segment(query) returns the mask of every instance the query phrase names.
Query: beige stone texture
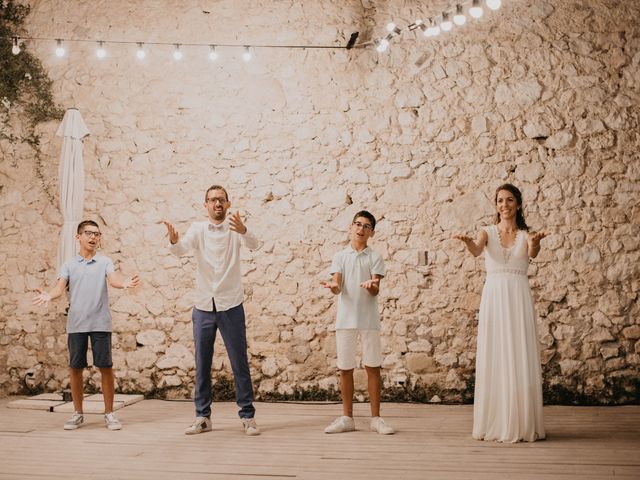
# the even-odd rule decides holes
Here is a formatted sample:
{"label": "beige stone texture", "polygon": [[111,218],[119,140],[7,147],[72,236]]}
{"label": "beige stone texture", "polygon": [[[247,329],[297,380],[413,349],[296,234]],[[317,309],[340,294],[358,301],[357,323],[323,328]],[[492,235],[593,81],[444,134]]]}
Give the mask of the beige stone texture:
{"label": "beige stone texture", "polygon": [[[385,256],[388,271],[380,293],[385,385],[427,386],[431,401],[457,401],[472,395],[478,310],[484,277],[482,257],[474,260],[452,236],[493,223],[493,191],[502,182],[513,182],[523,190],[527,220],[533,229],[550,232],[529,271],[536,303],[545,387],[600,402],[624,402],[637,393],[640,345],[640,52],[640,3],[632,1],[509,0],[502,8],[434,40],[406,31],[381,55],[373,49],[254,49],[254,61],[241,62],[241,49],[218,47],[220,57],[214,64],[207,59],[209,47],[191,47],[187,43],[343,45],[354,30],[363,42],[383,35],[390,18],[403,27],[415,19],[432,16],[454,2],[315,1],[283,2],[237,0],[106,1],[33,0],[26,28],[31,37],[146,41],[147,59],[138,62],[134,45],[107,44],[108,57],[98,61],[92,43],[67,43],[68,56],[55,58],[51,41],[28,42],[51,76],[55,99],[62,107],[78,107],[91,133],[84,143],[86,186],[84,217],[97,219],[103,231],[102,251],[125,273],[138,273],[144,283],[134,291],[110,290],[118,389],[126,393],[171,390],[173,397],[192,395],[194,363],[190,317],[195,265],[193,257],[171,256],[161,219],[169,219],[184,233],[190,222],[206,218],[202,200],[205,189],[214,182],[228,187],[232,204],[263,243],[259,250],[242,254],[250,363],[257,393],[287,395],[296,389],[335,388],[335,300],[322,287],[332,256],[346,244],[346,228],[357,209],[370,209],[380,220],[371,245]],[[52,391],[68,387],[64,299],[45,309],[30,306],[34,288],[54,285],[57,241],[62,221],[58,200],[58,161],[61,144],[54,121],[39,126],[41,157],[35,158],[29,146],[0,142],[0,394],[24,391],[26,374],[34,387]],[[224,348],[218,339],[213,375],[231,375]],[[183,43],[184,60],[172,61],[172,46],[150,42]],[[355,375],[360,392],[366,384],[362,371]],[[99,386],[99,376],[90,375],[89,381]]]}

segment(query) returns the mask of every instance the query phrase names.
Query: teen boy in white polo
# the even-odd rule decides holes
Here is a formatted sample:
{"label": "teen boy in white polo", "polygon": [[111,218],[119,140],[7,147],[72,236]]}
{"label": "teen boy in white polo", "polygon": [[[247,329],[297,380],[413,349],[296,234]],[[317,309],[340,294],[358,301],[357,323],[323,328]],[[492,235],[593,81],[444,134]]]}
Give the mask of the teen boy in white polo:
{"label": "teen boy in white polo", "polygon": [[362,345],[362,360],[367,373],[369,397],[372,417],[370,425],[371,430],[381,434],[393,434],[394,430],[384,422],[380,415],[381,378],[380,371],[382,360],[380,336],[380,322],[377,301],[380,283],[385,273],[384,260],[380,254],[367,246],[368,239],[374,236],[376,220],[372,214],[363,210],[355,215],[349,228],[350,246],[334,255],[331,267],[332,280],[320,283],[338,297],[338,303],[336,324],[337,364],[340,374],[340,385],[343,407],[343,414],[324,429],[325,433],[341,433],[355,430],[355,423],[353,417],[353,396],[354,390],[353,371],[356,366],[356,349],[358,335]]}

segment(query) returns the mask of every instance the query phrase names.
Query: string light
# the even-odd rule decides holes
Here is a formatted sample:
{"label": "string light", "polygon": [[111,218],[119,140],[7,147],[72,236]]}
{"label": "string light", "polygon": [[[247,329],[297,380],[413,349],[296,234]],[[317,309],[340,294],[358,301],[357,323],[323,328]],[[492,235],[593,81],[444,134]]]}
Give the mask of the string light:
{"label": "string light", "polygon": [[245,49],[242,55],[242,59],[246,62],[248,62],[252,60],[252,54],[250,50],[249,46],[245,46]]}
{"label": "string light", "polygon": [[215,45],[211,45],[210,48],[209,56],[209,60],[212,61],[212,62],[217,60],[219,55],[218,54],[216,50]]}
{"label": "string light", "polygon": [[386,28],[389,33],[398,35],[402,32],[401,31],[394,22],[391,22],[387,24]]}
{"label": "string light", "polygon": [[146,56],[146,52],[144,49],[142,41],[137,44],[138,46],[136,53],[136,57],[140,60],[143,60]]}
{"label": "string light", "polygon": [[483,15],[483,10],[481,6],[480,5],[480,0],[472,0],[472,5],[469,9],[469,13],[473,18],[478,19],[482,17]]}
{"label": "string light", "polygon": [[435,23],[433,19],[430,19],[430,27],[425,30],[424,35],[428,37],[433,37],[439,35],[441,31],[440,26],[439,26]]}
{"label": "string light", "polygon": [[173,58],[177,61],[180,61],[183,57],[183,55],[180,49],[180,44],[175,44],[175,49],[173,54]]}
{"label": "string light", "polygon": [[449,15],[447,12],[443,12],[442,15],[442,21],[440,24],[440,29],[443,31],[447,32],[452,30],[453,26],[452,22],[449,19]]}
{"label": "string light", "polygon": [[14,38],[13,36],[13,41],[12,50],[11,50],[13,55],[18,55],[20,52],[19,39],[16,35]]}
{"label": "string light", "polygon": [[55,52],[56,56],[61,57],[63,57],[65,54],[65,49],[63,48],[61,39],[57,39],[56,42],[57,48],[56,46]]}
{"label": "string light", "polygon": [[96,56],[100,59],[102,59],[106,57],[106,51],[104,48],[104,43],[103,41],[99,41],[98,44],[98,48],[96,51]]}
{"label": "string light", "polygon": [[462,5],[458,4],[456,6],[456,13],[453,18],[454,23],[459,26],[465,25],[466,21],[466,16],[464,15]]}
{"label": "string light", "polygon": [[[182,47],[209,47],[208,58],[213,62],[219,58],[217,47],[230,48],[243,48],[242,59],[246,62],[250,61],[254,55],[252,49],[262,48],[267,49],[342,49],[365,48],[374,46],[379,53],[387,50],[395,36],[399,36],[406,30],[410,31],[419,30],[427,37],[433,37],[439,35],[441,31],[447,32],[452,30],[454,24],[460,26],[466,24],[466,17],[464,11],[464,5],[469,4],[468,14],[473,18],[478,19],[484,15],[483,4],[493,11],[500,8],[503,0],[457,0],[454,10],[455,14],[450,14],[451,9],[442,12],[439,24],[430,17],[426,23],[419,19],[401,29],[395,22],[390,22],[385,26],[388,33],[385,37],[356,44],[358,32],[352,33],[347,45],[306,45],[258,44],[252,45],[233,43],[228,44],[192,43],[144,42],[148,45],[174,45],[173,59],[179,62],[183,57]],[[101,59],[107,56],[106,44],[137,44],[136,56],[139,60],[143,60],[147,53],[142,42],[113,40],[101,41],[86,39],[71,39],[32,37],[21,40],[56,41],[55,55],[59,57],[65,56],[66,52],[62,42],[80,43],[97,42],[96,56]],[[0,37],[12,42],[12,53],[17,56],[22,49],[17,36]]]}

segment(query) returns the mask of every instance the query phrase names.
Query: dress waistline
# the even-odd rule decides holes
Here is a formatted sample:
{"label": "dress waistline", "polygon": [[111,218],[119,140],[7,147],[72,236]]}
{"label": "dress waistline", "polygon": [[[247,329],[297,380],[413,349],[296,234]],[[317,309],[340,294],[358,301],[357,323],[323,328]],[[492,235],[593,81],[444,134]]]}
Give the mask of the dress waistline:
{"label": "dress waistline", "polygon": [[527,276],[527,270],[525,269],[509,267],[502,267],[500,268],[495,268],[487,271],[487,275],[510,274],[520,275]]}

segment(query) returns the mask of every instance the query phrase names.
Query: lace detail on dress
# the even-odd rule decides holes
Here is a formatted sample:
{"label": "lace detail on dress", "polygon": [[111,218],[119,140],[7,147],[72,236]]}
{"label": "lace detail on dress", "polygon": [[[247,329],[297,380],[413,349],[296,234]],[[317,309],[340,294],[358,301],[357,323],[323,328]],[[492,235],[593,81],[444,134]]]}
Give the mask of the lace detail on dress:
{"label": "lace detail on dress", "polygon": [[514,243],[509,247],[504,247],[504,243],[502,239],[500,228],[496,224],[496,229],[498,238],[498,242],[503,256],[504,264],[508,264],[511,257],[513,251],[518,242],[518,238],[520,234],[520,229],[516,230],[515,238],[514,239]]}
{"label": "lace detail on dress", "polygon": [[527,271],[526,269],[516,268],[505,267],[502,267],[498,268],[494,268],[486,271],[487,275],[500,274],[510,274],[527,275]]}

